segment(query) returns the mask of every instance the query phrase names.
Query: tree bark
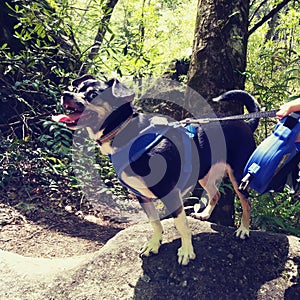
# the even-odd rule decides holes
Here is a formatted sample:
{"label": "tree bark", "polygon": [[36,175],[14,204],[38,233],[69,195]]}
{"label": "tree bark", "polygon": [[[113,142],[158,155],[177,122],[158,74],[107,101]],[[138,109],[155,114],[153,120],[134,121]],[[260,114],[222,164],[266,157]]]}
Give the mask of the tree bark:
{"label": "tree bark", "polygon": [[[232,102],[227,102],[221,105],[216,105],[210,100],[226,91],[234,89],[244,89],[245,79],[243,73],[246,67],[246,59],[248,32],[249,0],[234,0],[230,1],[214,0],[199,0],[192,57],[188,75],[188,86],[191,88],[187,90],[186,100],[189,107],[195,106],[195,111],[197,111],[197,101],[194,96],[198,97],[199,93],[211,105],[206,107],[210,110],[205,112],[205,107],[201,113],[210,113],[211,107],[216,113],[239,114],[243,113],[243,108],[240,103]],[[226,189],[209,220],[227,226],[233,226],[234,222],[234,202],[235,194],[232,189]],[[224,183],[228,183],[227,178]]]}
{"label": "tree bark", "polygon": [[[204,97],[209,103],[212,98],[228,90],[244,88],[245,78],[243,74],[246,66],[246,59],[248,28],[249,0],[243,0],[224,1],[220,0],[199,0],[192,57],[188,77],[188,86]],[[236,103],[229,103],[224,107],[214,107],[215,110],[221,112],[228,112],[236,114],[242,113],[242,107]]]}

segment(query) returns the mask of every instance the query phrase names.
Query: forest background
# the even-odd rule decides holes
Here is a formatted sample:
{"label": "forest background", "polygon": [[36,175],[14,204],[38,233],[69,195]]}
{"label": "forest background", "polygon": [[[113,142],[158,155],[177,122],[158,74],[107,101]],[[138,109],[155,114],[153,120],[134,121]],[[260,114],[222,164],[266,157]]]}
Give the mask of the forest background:
{"label": "forest background", "polygon": [[[92,0],[86,1],[1,1],[0,68],[0,128],[1,132],[0,157],[0,182],[1,196],[0,203],[12,205],[29,217],[34,218],[39,201],[46,198],[52,202],[51,208],[63,207],[73,214],[94,210],[91,199],[86,199],[81,189],[83,183],[74,174],[74,161],[72,165],[72,133],[64,127],[51,121],[50,116],[60,111],[60,94],[78,74],[88,72],[102,79],[116,77],[136,91],[139,97],[149,86],[149,82],[165,75],[176,75],[181,82],[188,82],[186,72],[176,74],[176,63],[182,66],[188,65],[192,52],[198,1],[121,0],[117,1]],[[250,2],[249,27],[249,37],[247,47],[247,66],[245,72],[245,89],[256,97],[264,110],[276,109],[283,103],[300,95],[300,27],[300,1],[255,1]],[[299,196],[286,191],[282,193],[268,193],[261,196],[253,195],[252,228],[290,233],[300,236],[300,205]],[[96,197],[111,192],[114,200],[126,210],[127,192],[119,186],[111,166],[106,158],[98,155],[96,167],[104,183]],[[262,120],[256,138],[258,143],[268,136],[276,123],[274,119]],[[75,167],[79,169],[83,162],[78,161]]]}

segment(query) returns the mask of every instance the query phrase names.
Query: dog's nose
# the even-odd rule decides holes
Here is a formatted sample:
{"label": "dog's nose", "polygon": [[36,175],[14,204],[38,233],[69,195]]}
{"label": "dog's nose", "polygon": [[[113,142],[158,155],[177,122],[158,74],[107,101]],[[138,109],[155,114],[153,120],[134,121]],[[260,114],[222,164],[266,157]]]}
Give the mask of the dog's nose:
{"label": "dog's nose", "polygon": [[67,109],[69,105],[68,104],[70,101],[71,100],[73,99],[73,96],[71,92],[63,92],[62,96],[61,97],[61,105],[66,109]]}
{"label": "dog's nose", "polygon": [[84,103],[82,103],[83,101],[77,97],[76,98],[76,93],[71,93],[73,92],[65,91],[67,92],[63,92],[61,99],[61,105],[66,109],[79,109],[79,110],[84,108]]}

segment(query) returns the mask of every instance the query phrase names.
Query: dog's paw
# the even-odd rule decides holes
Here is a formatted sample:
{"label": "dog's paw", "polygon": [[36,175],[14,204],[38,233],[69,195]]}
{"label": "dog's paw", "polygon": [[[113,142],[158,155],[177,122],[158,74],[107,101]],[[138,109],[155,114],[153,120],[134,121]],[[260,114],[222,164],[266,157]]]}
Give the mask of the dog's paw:
{"label": "dog's paw", "polygon": [[153,239],[153,238],[147,242],[143,247],[140,252],[140,256],[148,256],[152,253],[153,254],[158,254],[160,246],[161,246],[162,241],[161,240]]}
{"label": "dog's paw", "polygon": [[246,226],[240,225],[240,227],[236,230],[235,235],[235,236],[241,238],[239,239],[244,239],[249,238],[250,232],[249,228],[244,227]]}
{"label": "dog's paw", "polygon": [[193,249],[193,246],[189,246],[191,247],[180,247],[178,250],[178,263],[181,265],[186,265],[188,264],[190,260],[192,260],[196,258],[196,256]]}
{"label": "dog's paw", "polygon": [[214,206],[213,206],[209,204],[208,204],[202,212],[195,212],[191,214],[191,218],[192,217],[196,219],[202,220],[205,221],[203,220],[207,220],[209,219],[214,208]]}
{"label": "dog's paw", "polygon": [[190,216],[196,219],[201,220],[203,221],[208,219],[210,216],[210,214],[208,214],[203,211],[204,212],[198,213],[191,213]]}

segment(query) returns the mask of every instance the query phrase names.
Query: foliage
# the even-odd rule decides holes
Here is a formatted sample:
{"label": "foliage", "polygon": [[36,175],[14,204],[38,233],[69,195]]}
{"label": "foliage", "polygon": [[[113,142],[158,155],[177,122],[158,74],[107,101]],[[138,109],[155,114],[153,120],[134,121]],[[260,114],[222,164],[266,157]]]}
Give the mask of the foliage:
{"label": "foliage", "polygon": [[[292,1],[285,9],[275,16],[273,22],[271,21],[258,29],[250,37],[248,45],[248,63],[246,73],[247,80],[246,83],[246,89],[256,96],[262,108],[266,110],[277,109],[281,103],[288,101],[300,95],[300,71],[299,67],[300,63],[300,37],[299,19],[300,17],[299,9],[300,3]],[[257,131],[258,142],[265,138],[274,127],[274,120],[263,120],[261,128]],[[261,14],[257,13],[253,21],[258,18]]]}
{"label": "foliage", "polygon": [[149,2],[143,1],[123,1],[123,5],[122,10],[116,11],[116,18],[114,24],[115,31],[123,33],[118,35],[118,39],[114,39],[116,44],[124,45],[123,50],[123,57],[119,60],[119,68],[124,75],[129,75],[134,78],[140,78],[150,76],[157,76],[163,73],[172,60],[184,57],[188,57],[191,53],[194,30],[194,25],[196,17],[196,1],[189,2],[179,1],[175,4],[171,5],[162,1],[153,1]]}
{"label": "foliage", "polygon": [[300,237],[300,201],[299,195],[295,195],[291,194],[287,192],[281,193],[267,193],[263,195],[254,195],[252,202],[252,225],[254,228],[258,228],[262,230],[275,231],[279,232],[290,233]]}
{"label": "foliage", "polygon": [[[274,19],[257,30],[250,36],[248,47],[248,62],[246,74],[247,79],[246,84],[246,89],[256,96],[262,108],[266,110],[277,109],[281,104],[294,98],[300,95],[300,71],[299,67],[300,63],[299,52],[300,54],[299,2],[293,2],[273,18]],[[289,232],[299,236],[299,220],[300,216],[299,195],[290,195],[287,191],[283,193],[268,193],[260,196],[256,195],[253,198],[252,212],[253,218],[253,225],[258,228],[276,231]],[[276,124],[276,120],[268,119],[261,120],[259,129],[256,131],[257,143],[259,143],[269,135]],[[260,18],[263,12],[259,11],[253,18],[253,22]]]}
{"label": "foliage", "polygon": [[1,145],[0,150],[0,192],[1,202],[13,206],[25,216],[32,220],[39,218],[38,210],[43,210],[47,216],[58,209],[67,207],[72,207],[72,211],[76,213],[83,210],[85,211],[89,209],[90,204],[84,200],[82,192],[76,188],[72,187],[72,170],[68,160],[53,156],[51,152],[47,152],[47,148],[42,144],[31,141],[25,142],[21,140],[12,140],[2,137],[0,141]]}
{"label": "foliage", "polygon": [[1,164],[1,168],[0,187],[4,188],[10,184],[12,184],[16,181],[21,183],[26,181],[27,185],[31,181],[32,183],[37,182],[37,177],[40,184],[52,184],[59,175],[59,171],[69,172],[68,167],[68,161],[54,156],[43,147],[35,142],[30,141],[28,142],[16,139],[12,140],[11,139],[2,137],[1,140],[0,156]]}
{"label": "foliage", "polygon": [[[37,204],[34,199],[49,197],[49,209],[55,208],[56,206],[63,207],[67,206],[72,207],[71,211],[75,213],[84,209],[84,211],[96,210],[99,204],[101,208],[102,198],[109,194],[109,199],[115,199],[115,204],[111,203],[112,206],[116,205],[120,208],[126,209],[126,204],[129,198],[128,193],[118,182],[118,180],[108,159],[96,153],[91,157],[84,155],[75,156],[78,160],[73,160],[74,156],[73,151],[78,149],[71,147],[72,141],[66,128],[46,122],[45,126],[50,130],[37,141],[26,141],[1,137],[0,142],[0,192],[1,202],[8,198],[9,204],[14,205],[26,215],[33,213]],[[90,142],[89,146],[95,153],[95,144]],[[95,187],[95,177],[99,178],[100,184]],[[90,165],[90,169],[85,168]],[[91,169],[95,169],[93,173]]]}
{"label": "foliage", "polygon": [[[22,51],[13,51],[8,44],[0,45],[0,122],[8,124],[4,131],[10,131],[11,135],[2,137],[0,143],[0,188],[4,189],[15,181],[23,181],[30,190],[31,185],[44,184],[57,189],[57,181],[65,181],[77,188],[90,181],[89,175],[82,167],[85,159],[90,159],[89,164],[99,172],[104,185],[99,188],[104,192],[114,192],[118,197],[128,195],[118,183],[109,160],[94,152],[93,158],[82,157],[77,161],[73,161],[72,133],[64,127],[50,121],[48,117],[61,109],[59,102],[61,91],[80,70],[90,51],[98,28],[102,26],[104,8],[107,1],[99,0],[30,1],[22,0],[11,6],[11,13],[18,18],[18,23],[15,27],[15,36],[24,47]],[[170,1],[120,0],[115,9],[99,52],[89,69],[91,74],[122,77],[122,81],[128,81],[130,86],[144,84],[147,77],[158,77],[166,70],[172,59],[188,59],[193,40],[197,1],[176,0]],[[248,63],[246,73],[246,89],[257,97],[262,107],[267,110],[277,108],[282,102],[300,94],[299,53],[300,49],[299,2],[291,1],[288,7],[250,36],[248,47]],[[299,197],[281,193],[253,197],[253,220],[256,227],[276,230],[298,234],[299,218]],[[254,1],[252,24],[259,20],[277,1]],[[257,132],[257,141],[264,139],[274,127],[275,120],[265,120]],[[82,175],[75,176],[74,167]],[[87,144],[93,152],[95,145]],[[90,190],[95,187],[91,183]]]}
{"label": "foliage", "polygon": [[[102,72],[109,76],[127,77],[129,80],[161,75],[172,60],[191,55],[190,50],[192,45],[196,12],[196,1],[180,1],[168,2],[156,0],[152,1],[137,0],[133,1],[124,0],[119,2],[114,11],[105,39],[90,71],[97,74]],[[84,1],[77,1],[76,9],[72,8],[69,12],[73,17],[71,21],[74,33],[83,56],[88,54],[89,48],[93,43],[97,28],[101,25],[101,9],[95,9],[96,6],[101,8],[105,1],[99,1],[95,0],[88,3]]]}
{"label": "foliage", "polygon": [[[14,134],[20,138],[24,138],[37,132],[41,133],[41,123],[39,119],[41,115],[49,115],[55,108],[57,104],[57,95],[60,94],[60,85],[69,81],[70,75],[69,71],[74,69],[77,63],[75,54],[72,50],[71,45],[66,42],[65,35],[67,31],[67,26],[64,26],[62,13],[56,13],[53,9],[44,2],[19,1],[15,6],[10,6],[11,14],[16,17],[19,22],[15,27],[15,37],[22,46],[21,50],[12,48],[9,43],[0,46],[1,71],[0,80],[0,106],[6,109],[6,113],[0,113],[0,121],[8,127],[2,126],[4,132],[6,133],[12,129]],[[12,128],[8,125],[12,123],[18,124]],[[33,131],[30,126],[36,127]],[[66,0],[61,3],[67,4]]]}
{"label": "foliage", "polygon": [[46,130],[47,128],[47,132],[40,136],[39,141],[45,144],[45,145],[49,152],[51,151],[53,154],[63,158],[65,157],[69,157],[70,155],[70,150],[69,150],[72,144],[72,134],[70,130],[63,125],[63,124],[51,121],[44,121],[43,126]]}

